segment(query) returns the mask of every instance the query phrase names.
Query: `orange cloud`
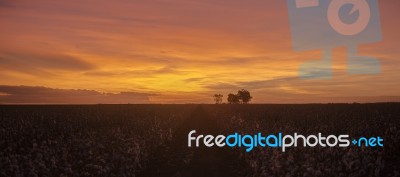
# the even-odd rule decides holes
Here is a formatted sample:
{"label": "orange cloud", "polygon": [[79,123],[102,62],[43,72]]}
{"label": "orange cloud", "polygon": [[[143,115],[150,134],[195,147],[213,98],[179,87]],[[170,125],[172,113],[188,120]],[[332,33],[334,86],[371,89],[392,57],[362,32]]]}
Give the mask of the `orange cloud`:
{"label": "orange cloud", "polygon": [[382,74],[374,76],[353,76],[346,73],[345,51],[341,48],[334,50],[334,78],[330,80],[321,80],[309,81],[297,79],[298,65],[303,62],[321,57],[320,51],[296,52],[292,50],[286,1],[245,1],[177,0],[133,1],[123,0],[113,1],[99,0],[77,1],[60,1],[42,0],[36,1],[20,0],[18,1],[1,1],[0,6],[0,64],[0,85],[38,85],[52,88],[97,90],[101,92],[114,93],[125,92],[158,93],[158,96],[150,96],[149,100],[156,103],[185,102],[211,102],[213,93],[228,93],[240,88],[246,88],[252,91],[256,102],[276,102],[280,100],[288,100],[293,102],[310,101],[320,101],[319,97],[382,96],[399,96],[400,85],[398,82],[400,74],[399,48],[397,44],[400,37],[397,33],[400,27],[395,18],[398,14],[399,1],[380,1],[382,25],[384,39],[381,43],[361,45],[360,54],[380,57],[382,64]]}

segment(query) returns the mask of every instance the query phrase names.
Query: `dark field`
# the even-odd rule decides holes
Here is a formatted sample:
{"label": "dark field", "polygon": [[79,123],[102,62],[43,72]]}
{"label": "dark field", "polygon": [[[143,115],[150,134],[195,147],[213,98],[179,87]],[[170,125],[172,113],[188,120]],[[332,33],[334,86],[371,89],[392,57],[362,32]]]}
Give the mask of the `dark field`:
{"label": "dark field", "polygon": [[[400,104],[338,104],[316,105],[106,105],[4,106],[0,106],[0,177],[19,176],[45,177],[72,176],[172,176],[176,177],[199,176],[209,177],[216,176],[335,176],[400,176],[400,123]],[[244,148],[221,148],[187,147],[187,136],[190,130],[197,130],[197,134],[230,134],[236,132],[249,134],[259,132],[267,134],[281,132],[288,134],[296,132],[306,135],[320,133],[327,134],[348,134],[352,137],[369,136],[380,136],[384,138],[384,147],[374,147],[362,148],[351,146],[345,148],[335,147],[331,148],[307,147],[289,148],[285,153],[278,148],[257,148],[247,154]]]}

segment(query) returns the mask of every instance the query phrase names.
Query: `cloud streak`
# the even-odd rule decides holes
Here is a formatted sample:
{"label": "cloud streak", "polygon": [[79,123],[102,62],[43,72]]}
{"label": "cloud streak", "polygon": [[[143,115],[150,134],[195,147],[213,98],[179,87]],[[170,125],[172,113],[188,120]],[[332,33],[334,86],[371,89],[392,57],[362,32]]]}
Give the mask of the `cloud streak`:
{"label": "cloud streak", "polygon": [[41,70],[51,70],[74,71],[81,71],[90,70],[95,68],[95,66],[79,58],[67,55],[46,53],[44,54],[27,53],[21,52],[0,52],[0,66],[2,69],[6,69],[23,72],[29,72]]}
{"label": "cloud streak", "polygon": [[98,104],[102,103],[113,104],[125,104],[129,103],[142,104],[150,103],[149,96],[156,96],[153,94],[140,93],[132,92],[110,93],[102,93],[94,90],[70,89],[58,89],[43,87],[21,86],[10,86],[0,85],[0,103],[3,104]]}

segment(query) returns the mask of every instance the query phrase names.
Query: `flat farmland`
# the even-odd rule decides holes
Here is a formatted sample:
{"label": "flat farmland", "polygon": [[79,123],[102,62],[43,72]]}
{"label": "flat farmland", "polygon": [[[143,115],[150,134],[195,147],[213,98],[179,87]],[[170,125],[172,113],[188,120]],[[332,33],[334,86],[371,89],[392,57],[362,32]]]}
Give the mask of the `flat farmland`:
{"label": "flat farmland", "polygon": [[[400,103],[382,103],[380,104],[310,104],[288,105],[251,104],[247,105],[194,105],[189,104],[183,105],[0,105],[0,176],[37,176],[41,177],[66,176],[184,176],[352,176],[400,176]],[[306,135],[321,133],[327,135],[347,134],[351,137],[372,136],[384,137],[384,147],[362,147],[350,146],[345,148],[335,147],[305,147],[289,148],[283,153],[280,148],[258,147],[247,153],[244,148],[214,147],[188,147],[188,133],[192,130],[196,130],[198,134],[225,135],[234,133],[253,134],[260,132],[267,134],[280,132],[288,134],[299,133]]]}

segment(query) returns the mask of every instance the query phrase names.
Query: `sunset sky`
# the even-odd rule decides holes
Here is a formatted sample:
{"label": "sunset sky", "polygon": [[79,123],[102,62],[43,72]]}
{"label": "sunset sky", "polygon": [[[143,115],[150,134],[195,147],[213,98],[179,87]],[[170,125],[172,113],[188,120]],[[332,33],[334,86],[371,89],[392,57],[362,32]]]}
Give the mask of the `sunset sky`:
{"label": "sunset sky", "polygon": [[233,93],[242,88],[249,90],[253,96],[253,103],[286,103],[374,101],[399,101],[400,91],[400,22],[400,0],[379,0],[383,40],[376,43],[360,45],[359,51],[361,55],[379,57],[382,67],[382,73],[377,75],[349,75],[346,70],[346,47],[339,47],[334,49],[333,79],[302,80],[298,78],[298,67],[303,62],[321,58],[321,50],[299,52],[293,51],[286,0],[273,1],[265,0],[107,0],[0,0],[0,103],[169,103],[213,103],[213,93],[220,93],[224,95],[224,103],[228,93]]}

